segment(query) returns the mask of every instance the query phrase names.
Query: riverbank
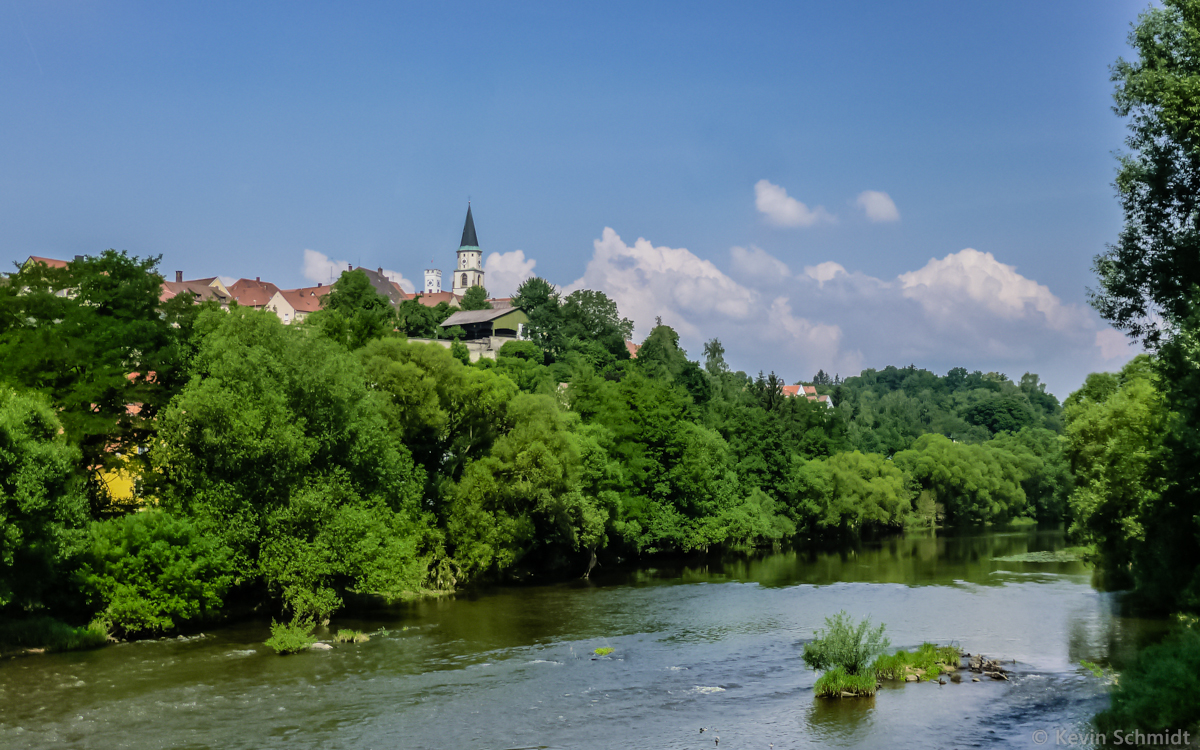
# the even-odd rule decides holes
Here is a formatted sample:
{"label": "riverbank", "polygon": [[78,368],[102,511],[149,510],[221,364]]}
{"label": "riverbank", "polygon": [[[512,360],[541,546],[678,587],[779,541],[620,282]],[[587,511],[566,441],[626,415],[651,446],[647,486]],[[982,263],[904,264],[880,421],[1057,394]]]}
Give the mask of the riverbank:
{"label": "riverbank", "polygon": [[[1086,728],[1092,716],[1107,706],[1109,686],[1077,665],[1083,659],[1124,669],[1140,647],[1161,637],[1165,623],[1125,615],[1119,595],[1095,591],[1088,566],[1078,562],[1000,562],[997,558],[1063,548],[1062,532],[982,531],[958,536],[906,537],[822,551],[795,550],[695,558],[649,568],[594,571],[591,581],[477,589],[457,595],[357,610],[317,632],[327,643],[340,628],[370,633],[371,641],[281,658],[265,645],[270,618],[245,620],[205,632],[206,638],[150,640],[4,662],[0,670],[0,744],[7,748],[123,746],[135,750],[191,744],[250,749],[286,742],[290,748],[394,746],[399,735],[409,748],[546,746],[584,748],[695,746],[702,726],[722,737],[721,747],[888,747],[926,744],[933,731],[941,744],[1029,747],[1033,726]],[[886,623],[895,648],[913,649],[925,640],[957,644],[965,651],[1015,658],[1020,663],[1012,682],[887,684],[874,698],[851,701],[813,701],[816,674],[804,668],[798,647],[840,609]],[[596,659],[596,648],[615,649]]]}

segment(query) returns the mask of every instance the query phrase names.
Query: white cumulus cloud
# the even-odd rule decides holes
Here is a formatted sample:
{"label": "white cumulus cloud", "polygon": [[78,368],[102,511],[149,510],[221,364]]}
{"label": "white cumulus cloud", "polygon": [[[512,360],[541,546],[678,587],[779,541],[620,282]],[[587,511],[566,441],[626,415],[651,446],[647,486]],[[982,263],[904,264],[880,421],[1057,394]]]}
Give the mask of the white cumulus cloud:
{"label": "white cumulus cloud", "polygon": [[1054,330],[1064,331],[1081,326],[1089,317],[1083,308],[1065,305],[1046,287],[1017,273],[1015,267],[999,263],[992,254],[968,248],[940,259],[931,259],[922,269],[899,275],[898,280],[905,297],[919,301],[930,317],[951,321],[980,308],[992,315],[1012,320],[1036,318]]}
{"label": "white cumulus cloud", "polygon": [[[329,284],[337,280],[342,272],[350,268],[349,262],[344,260],[335,260],[324,254],[310,249],[305,249],[303,255],[302,273],[305,278],[315,283]],[[416,288],[413,283],[398,272],[382,268],[382,275],[386,278],[399,284],[407,292],[412,293]]]}
{"label": "white cumulus cloud", "polygon": [[755,185],[756,207],[759,212],[765,215],[770,222],[778,226],[793,227],[807,227],[823,222],[832,223],[837,220],[821,206],[811,209],[803,203],[788,195],[786,189],[761,178]]}
{"label": "white cumulus cloud", "polygon": [[892,198],[886,192],[867,190],[857,196],[856,203],[864,212],[869,221],[876,223],[883,222],[892,222],[900,220],[900,214]]}
{"label": "white cumulus cloud", "polygon": [[1088,307],[1065,303],[1046,287],[989,254],[969,248],[931,260],[922,267],[889,279],[849,270],[833,260],[814,264],[793,275],[787,264],[758,247],[730,249],[731,276],[687,249],[656,246],[643,237],[627,244],[612,228],[605,228],[582,277],[565,288],[566,293],[583,287],[605,292],[618,303],[621,314],[636,322],[635,338],[644,339],[659,316],[681,334],[681,342],[695,360],[701,358],[703,341],[716,337],[725,345],[730,365],[748,372],[775,371],[789,382],[808,379],[819,369],[844,376],[857,374],[862,367],[905,366],[912,363],[942,374],[954,367],[1003,372],[1016,379],[1026,371],[1038,373],[1060,399],[1079,386],[1088,372],[1119,367],[1134,351],[1119,333],[1106,327]]}
{"label": "white cumulus cloud", "polygon": [[1125,334],[1113,328],[1107,328],[1097,332],[1095,338],[1095,344],[1100,349],[1101,355],[1105,360],[1120,358],[1122,363],[1137,354],[1141,349]]}
{"label": "white cumulus cloud", "polygon": [[399,272],[393,271],[386,268],[382,270],[382,275],[386,278],[400,285],[404,291],[411,294],[416,291],[416,286],[413,282],[406,278]]}
{"label": "white cumulus cloud", "polygon": [[[678,331],[694,358],[700,358],[703,340],[720,337],[728,349],[744,352],[758,351],[761,356],[753,358],[771,370],[776,351],[817,353],[822,362],[838,361],[847,367],[854,365],[839,354],[840,328],[835,324],[815,323],[793,314],[786,298],[772,297],[735,281],[710,262],[683,248],[657,247],[643,237],[628,245],[612,228],[605,228],[600,239],[594,241],[594,254],[582,277],[564,289],[565,294],[583,288],[603,291],[617,303],[622,315],[635,321],[635,336],[639,341],[649,334],[657,317]],[[769,266],[783,263],[761,252],[748,255]]]}
{"label": "white cumulus cloud", "polygon": [[337,280],[341,273],[349,268],[349,263],[345,261],[334,261],[324,254],[310,249],[304,249],[302,272],[305,278],[313,282],[328,284]]}
{"label": "white cumulus cloud", "polygon": [[748,249],[739,246],[731,247],[730,253],[734,270],[741,276],[770,276],[785,278],[791,275],[789,267],[784,263],[760,248],[752,246]]}
{"label": "white cumulus cloud", "polygon": [[846,269],[840,264],[833,261],[828,261],[812,266],[806,266],[804,270],[806,275],[817,281],[820,287],[823,287],[825,282],[830,281],[839,275],[846,275]]}
{"label": "white cumulus cloud", "polygon": [[485,276],[485,286],[492,297],[509,297],[515,294],[517,289],[522,282],[534,275],[533,270],[536,265],[536,260],[526,258],[522,249],[503,253],[492,252],[486,257],[484,266]]}

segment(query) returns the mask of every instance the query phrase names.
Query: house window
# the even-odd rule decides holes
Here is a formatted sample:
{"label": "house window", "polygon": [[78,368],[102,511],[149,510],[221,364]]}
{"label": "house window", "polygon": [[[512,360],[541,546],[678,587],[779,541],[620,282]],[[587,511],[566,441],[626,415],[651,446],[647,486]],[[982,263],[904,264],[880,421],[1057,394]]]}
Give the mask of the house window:
{"label": "house window", "polygon": [[461,286],[466,287],[468,283],[467,278],[467,274],[463,273],[461,277]]}

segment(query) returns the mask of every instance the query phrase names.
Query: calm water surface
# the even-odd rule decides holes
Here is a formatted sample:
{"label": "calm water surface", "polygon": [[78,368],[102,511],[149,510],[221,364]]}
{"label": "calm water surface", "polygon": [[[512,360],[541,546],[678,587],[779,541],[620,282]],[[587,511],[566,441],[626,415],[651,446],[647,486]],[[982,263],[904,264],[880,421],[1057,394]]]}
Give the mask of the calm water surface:
{"label": "calm water surface", "polygon": [[[0,748],[716,748],[757,748],[846,747],[1035,747],[1033,731],[1085,726],[1089,716],[1107,704],[1106,686],[1078,666],[1080,659],[1121,666],[1143,642],[1160,636],[1164,623],[1123,616],[1118,595],[1096,591],[1089,570],[1078,563],[1004,562],[996,558],[1063,547],[1062,533],[1022,530],[951,536],[911,536],[829,553],[780,552],[597,575],[593,581],[534,587],[500,588],[399,607],[364,619],[338,619],[333,626],[378,630],[370,642],[281,659],[261,644],[268,632],[263,622],[224,628],[200,639],[137,642],[84,653],[15,658],[0,663]],[[874,699],[814,700],[815,674],[805,668],[799,655],[825,617],[841,609],[885,623],[894,646],[914,646],[925,640],[959,643],[967,651],[1018,661],[1011,683],[916,684],[885,688]],[[597,647],[613,647],[613,655],[595,659]]]}

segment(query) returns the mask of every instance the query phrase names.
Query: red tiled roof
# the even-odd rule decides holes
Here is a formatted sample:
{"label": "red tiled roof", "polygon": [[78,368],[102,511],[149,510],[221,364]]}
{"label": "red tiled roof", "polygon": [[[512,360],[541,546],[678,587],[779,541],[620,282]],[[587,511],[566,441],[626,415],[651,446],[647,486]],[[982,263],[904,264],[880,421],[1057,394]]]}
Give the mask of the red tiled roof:
{"label": "red tiled roof", "polygon": [[796,385],[785,385],[781,387],[782,392],[785,397],[797,397],[804,394],[808,401],[825,403],[829,403],[829,396],[818,394],[815,386],[798,384]]}
{"label": "red tiled roof", "polygon": [[625,345],[629,354],[631,359],[636,359],[641,346],[629,340],[625,341]]}
{"label": "red tiled roof", "polygon": [[462,297],[451,292],[439,292],[430,294],[423,293],[416,296],[415,299],[427,307],[435,307],[442,302],[446,302],[452,306],[458,306]]}
{"label": "red tiled roof", "polygon": [[68,265],[68,261],[37,256],[29,256],[27,262],[32,262],[44,264],[52,268],[66,268]]}
{"label": "red tiled roof", "polygon": [[280,290],[279,294],[290,304],[297,313],[310,313],[319,310],[321,306],[321,299],[331,291],[331,287],[324,286],[285,290]]}
{"label": "red tiled roof", "polygon": [[226,287],[232,297],[239,305],[258,308],[264,307],[279,289],[275,284],[268,282],[262,282],[258,279],[250,279],[242,278]]}

